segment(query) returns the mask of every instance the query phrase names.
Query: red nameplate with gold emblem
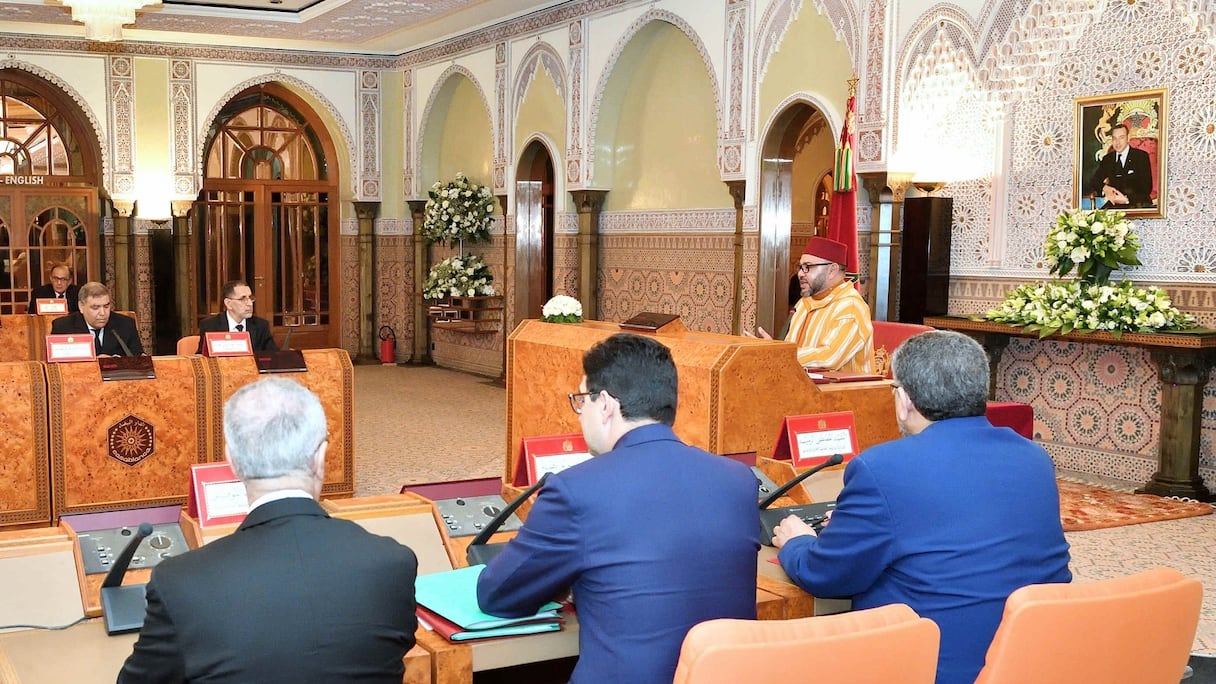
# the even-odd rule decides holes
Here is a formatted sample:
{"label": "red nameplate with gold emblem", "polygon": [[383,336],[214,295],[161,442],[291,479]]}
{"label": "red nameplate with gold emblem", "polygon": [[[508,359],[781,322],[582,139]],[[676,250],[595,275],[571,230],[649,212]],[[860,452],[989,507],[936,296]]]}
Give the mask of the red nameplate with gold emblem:
{"label": "red nameplate with gold emblem", "polygon": [[191,464],[191,486],[188,496],[187,507],[188,513],[196,519],[200,526],[206,526],[236,523],[242,522],[248,511],[248,501],[244,484],[236,477],[229,462],[198,464]]}
{"label": "red nameplate with gold emblem", "polygon": [[252,356],[253,352],[248,332],[206,332],[205,337],[204,351],[206,356],[217,357]]}
{"label": "red nameplate with gold emblem", "polygon": [[859,453],[853,411],[827,413],[785,417],[774,448],[772,459],[778,460],[790,460],[795,468],[805,468],[821,464],[834,454],[841,454],[846,462]]}
{"label": "red nameplate with gold emblem", "polygon": [[518,462],[524,464],[526,480],[521,482],[521,475],[517,472],[515,486],[532,486],[543,474],[558,472],[592,458],[583,436],[578,433],[524,438],[521,442],[521,457]]}
{"label": "red nameplate with gold emblem", "polygon": [[94,345],[95,339],[91,333],[58,334],[47,335],[45,339],[46,349],[46,361],[51,363],[66,362],[92,361],[96,358]]}
{"label": "red nameplate with gold emblem", "polygon": [[39,315],[65,315],[69,313],[66,298],[40,298],[35,300],[36,313]]}

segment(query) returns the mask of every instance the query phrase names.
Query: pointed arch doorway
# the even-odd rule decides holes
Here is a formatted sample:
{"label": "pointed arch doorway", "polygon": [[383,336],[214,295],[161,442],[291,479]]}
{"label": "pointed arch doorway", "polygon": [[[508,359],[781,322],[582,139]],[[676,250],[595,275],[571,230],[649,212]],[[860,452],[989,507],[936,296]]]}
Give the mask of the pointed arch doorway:
{"label": "pointed arch doorway", "polygon": [[541,317],[543,305],[553,294],[554,204],[554,165],[548,149],[540,140],[533,140],[524,150],[517,169],[515,187],[515,220],[516,224],[515,247],[515,320]]}
{"label": "pointed arch doorway", "polygon": [[268,83],[251,88],[235,96],[214,120],[205,146],[203,187],[193,215],[198,289],[196,299],[198,319],[223,311],[222,285],[229,280],[244,279],[254,292],[256,315],[267,319],[280,346],[290,330],[292,348],[338,347],[341,316],[337,277],[331,277],[331,265],[339,264],[337,159],[333,143],[312,107],[279,84]]}

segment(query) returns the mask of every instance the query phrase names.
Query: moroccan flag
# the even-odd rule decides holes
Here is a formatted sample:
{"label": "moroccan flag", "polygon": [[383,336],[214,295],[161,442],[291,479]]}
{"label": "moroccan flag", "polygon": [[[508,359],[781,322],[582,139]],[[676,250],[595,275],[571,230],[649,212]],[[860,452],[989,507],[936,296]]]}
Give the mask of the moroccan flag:
{"label": "moroccan flag", "polygon": [[833,179],[833,195],[829,210],[827,237],[840,242],[846,245],[848,258],[845,272],[856,275],[859,271],[856,214],[856,184],[853,163],[855,104],[855,96],[850,96],[847,101],[845,123],[841,133],[840,144],[835,153],[835,161]]}

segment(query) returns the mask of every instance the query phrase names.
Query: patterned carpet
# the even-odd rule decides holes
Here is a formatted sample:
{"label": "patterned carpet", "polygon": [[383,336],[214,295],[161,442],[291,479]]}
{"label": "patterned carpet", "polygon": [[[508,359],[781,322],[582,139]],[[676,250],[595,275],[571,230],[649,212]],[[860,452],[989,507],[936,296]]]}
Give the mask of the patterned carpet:
{"label": "patterned carpet", "polygon": [[[397,492],[402,485],[501,476],[505,451],[505,389],[490,379],[434,367],[387,367],[367,365],[355,367],[355,479],[356,497]],[[1071,548],[1074,579],[1079,582],[1110,578],[1165,564],[1202,580],[1205,586],[1204,602],[1193,651],[1201,655],[1216,656],[1216,556],[1212,552],[1212,540],[1216,539],[1216,514],[1066,533]],[[1102,495],[1089,493],[1095,507]],[[1090,522],[1106,514],[1087,513]]]}
{"label": "patterned carpet", "polygon": [[1139,494],[1124,493],[1090,485],[1060,480],[1058,484],[1060,493],[1061,518],[1065,531],[1078,531],[1099,529],[1213,514],[1214,509],[1210,504]]}

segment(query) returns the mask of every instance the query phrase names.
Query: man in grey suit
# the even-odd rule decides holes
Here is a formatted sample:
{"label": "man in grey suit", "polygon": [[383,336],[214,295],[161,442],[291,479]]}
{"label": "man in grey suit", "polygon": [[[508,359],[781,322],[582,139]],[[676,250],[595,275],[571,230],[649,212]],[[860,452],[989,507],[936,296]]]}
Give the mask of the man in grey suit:
{"label": "man in grey suit", "polygon": [[414,588],[418,562],[413,552],[395,541],[369,533],[353,522],[330,518],[315,500],[321,491],[328,438],[323,410],[315,394],[290,379],[268,378],[239,389],[224,405],[224,433],[227,457],[246,489],[251,511],[235,533],[183,555],[167,559],[154,569],[147,590],[147,614],[140,636],[118,677],[119,684],[196,682],[367,682],[398,684],[403,680],[403,656],[413,645],[416,626]]}

